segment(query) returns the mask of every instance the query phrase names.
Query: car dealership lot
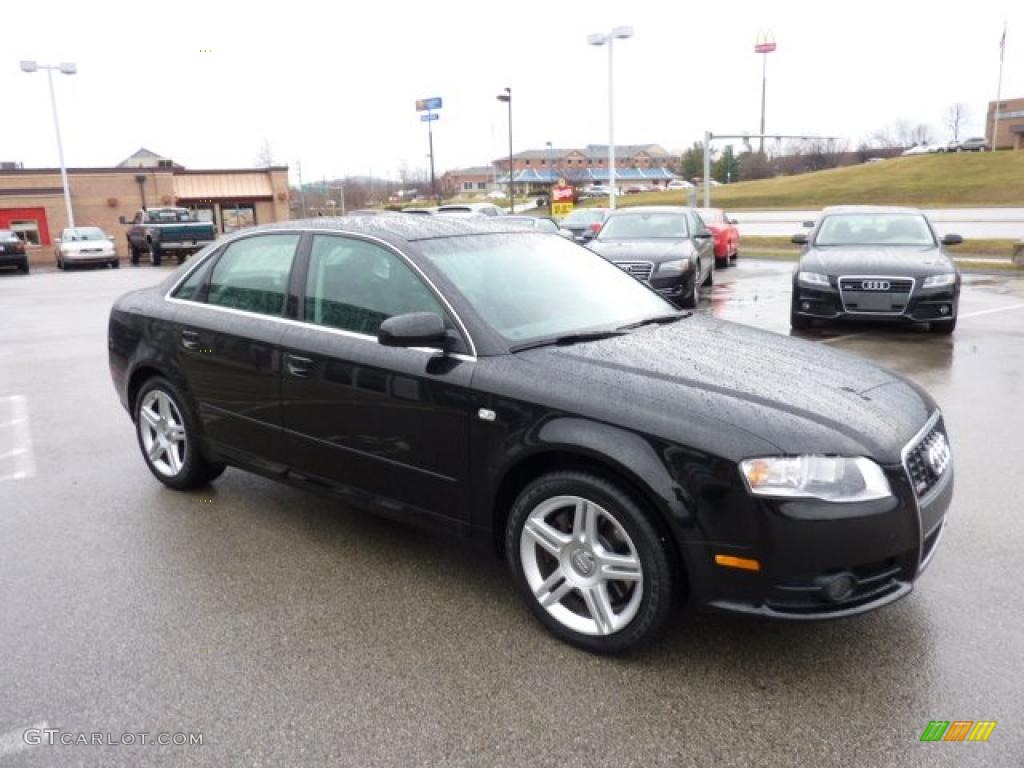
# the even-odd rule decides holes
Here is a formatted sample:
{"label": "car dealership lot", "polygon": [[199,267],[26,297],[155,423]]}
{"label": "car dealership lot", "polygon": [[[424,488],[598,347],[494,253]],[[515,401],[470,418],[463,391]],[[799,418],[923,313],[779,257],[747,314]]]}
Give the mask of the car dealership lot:
{"label": "car dealership lot", "polygon": [[[231,469],[212,487],[186,495],[165,490],[148,473],[107,374],[106,319],[111,300],[124,291],[150,284],[167,272],[149,268],[0,276],[0,299],[6,331],[0,350],[0,637],[0,768],[9,765],[324,765],[550,765],[1016,765],[1024,751],[1024,707],[1018,695],[1024,654],[1015,561],[1024,544],[1017,485],[1024,422],[1024,278],[965,276],[957,333],[939,338],[919,329],[848,326],[810,329],[802,336],[879,361],[925,385],[943,407],[956,458],[956,495],[938,554],[910,597],[866,616],[825,624],[782,624],[704,616],[680,616],[653,648],[619,659],[588,656],[553,639],[529,614],[491,551],[356,513],[321,498]],[[738,268],[719,271],[699,310],[787,334],[791,264],[744,259]],[[73,733],[202,732],[203,746],[27,746],[9,735],[39,724]],[[989,743],[923,744],[918,740],[930,720],[997,720]]]}

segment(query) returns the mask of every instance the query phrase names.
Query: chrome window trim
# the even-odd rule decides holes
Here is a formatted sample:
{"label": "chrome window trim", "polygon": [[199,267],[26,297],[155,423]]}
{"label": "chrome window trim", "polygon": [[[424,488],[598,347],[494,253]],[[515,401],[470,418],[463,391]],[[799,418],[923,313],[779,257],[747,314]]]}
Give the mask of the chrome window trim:
{"label": "chrome window trim", "polygon": [[[839,294],[844,314],[875,316],[901,316],[906,314],[918,282],[915,277],[888,275],[839,275],[837,279],[836,288]],[[846,279],[873,280],[908,280],[912,283],[907,298],[907,302],[904,310],[897,312],[875,312],[853,311],[847,309],[841,281]]]}
{"label": "chrome window trim", "polygon": [[267,318],[286,322],[306,328],[314,328],[336,333],[353,338],[369,339],[377,343],[375,336],[347,331],[313,323],[229,308],[188,300],[176,299],[173,295],[181,284],[197,269],[216,253],[229,246],[238,240],[272,234],[300,234],[300,240],[303,234],[330,236],[346,236],[369,241],[379,245],[400,258],[424,281],[454,319],[469,347],[470,355],[448,355],[457,359],[477,360],[477,351],[475,342],[461,318],[448,300],[431,279],[407,255],[390,243],[372,235],[344,230],[301,229],[289,227],[262,229],[258,232],[246,232],[235,234],[218,243],[210,252],[200,259],[176,281],[164,295],[166,301],[241,314],[246,316]]}

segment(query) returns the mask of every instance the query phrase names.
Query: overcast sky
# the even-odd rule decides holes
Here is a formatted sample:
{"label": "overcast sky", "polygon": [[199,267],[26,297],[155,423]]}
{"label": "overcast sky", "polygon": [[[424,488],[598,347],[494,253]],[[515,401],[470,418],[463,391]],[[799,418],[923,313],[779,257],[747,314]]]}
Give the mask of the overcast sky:
{"label": "overcast sky", "polygon": [[26,167],[54,167],[58,163],[44,73],[21,74],[18,60],[76,61],[78,75],[54,75],[68,165],[113,165],[143,145],[192,168],[252,166],[265,139],[279,163],[302,164],[304,181],[351,174],[396,175],[401,165],[425,169],[428,136],[414,109],[415,98],[441,96],[445,102],[434,134],[437,170],[488,163],[507,152],[506,110],[494,97],[506,85],[513,89],[514,149],[607,142],[607,50],[586,45],[587,33],[632,24],[636,36],[615,46],[616,142],[658,143],[672,150],[685,147],[709,129],[720,133],[758,130],[762,59],[752,51],[759,30],[772,29],[779,49],[768,57],[767,131],[842,136],[855,141],[895,119],[927,123],[945,140],[944,114],[950,103],[965,102],[971,110],[968,134],[982,134],[986,103],[995,97],[1002,22],[1009,22],[1002,97],[1024,97],[1024,1],[982,0],[947,8],[933,2],[706,2],[573,0],[324,2],[80,2],[9,2],[0,54],[0,160],[22,161]]}

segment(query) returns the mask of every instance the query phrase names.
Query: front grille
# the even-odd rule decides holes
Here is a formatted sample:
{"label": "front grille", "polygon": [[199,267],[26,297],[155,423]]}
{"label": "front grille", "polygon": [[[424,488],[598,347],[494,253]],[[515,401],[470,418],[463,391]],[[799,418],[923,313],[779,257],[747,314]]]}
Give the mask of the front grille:
{"label": "front grille", "polygon": [[652,262],[642,261],[619,261],[614,263],[630,275],[641,281],[649,281],[654,270],[654,266]]}
{"label": "front grille", "polygon": [[942,419],[939,418],[931,429],[915,443],[909,446],[905,453],[904,463],[916,496],[922,498],[935,488],[946,472],[950,469],[952,461],[951,451]]}
{"label": "front grille", "polygon": [[900,314],[904,312],[914,288],[914,280],[911,278],[863,276],[839,277],[840,295],[846,311],[860,313]]}

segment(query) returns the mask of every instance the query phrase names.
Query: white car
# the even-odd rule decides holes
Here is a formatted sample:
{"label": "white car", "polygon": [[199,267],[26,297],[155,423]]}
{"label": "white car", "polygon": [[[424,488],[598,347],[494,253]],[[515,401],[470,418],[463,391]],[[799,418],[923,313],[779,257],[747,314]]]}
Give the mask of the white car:
{"label": "white car", "polygon": [[113,238],[97,227],[64,228],[60,238],[55,241],[55,256],[58,269],[87,264],[105,264],[117,269],[120,263],[116,251]]}
{"label": "white car", "polygon": [[929,144],[920,144],[907,149],[902,152],[900,156],[911,156],[925,154],[931,152]]}
{"label": "white car", "polygon": [[670,190],[687,189],[695,188],[693,184],[687,181],[679,179],[675,179],[668,182],[665,188]]}
{"label": "white car", "polygon": [[499,189],[495,189],[487,193],[485,196],[488,199],[494,200],[507,199],[509,194],[505,191]]}
{"label": "white car", "polygon": [[437,214],[477,214],[487,216],[499,216],[507,214],[504,209],[489,203],[465,203],[463,204],[455,204],[443,205],[437,208]]}

